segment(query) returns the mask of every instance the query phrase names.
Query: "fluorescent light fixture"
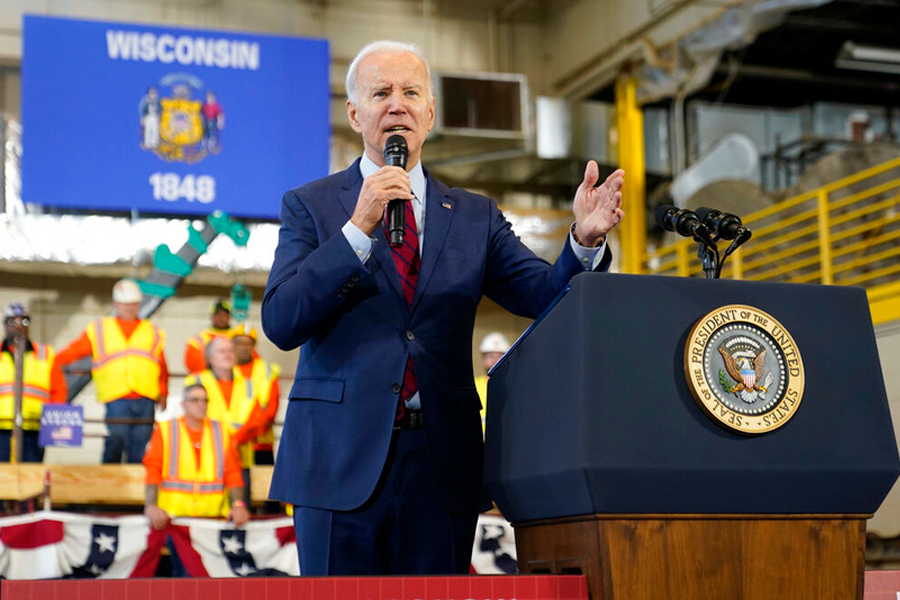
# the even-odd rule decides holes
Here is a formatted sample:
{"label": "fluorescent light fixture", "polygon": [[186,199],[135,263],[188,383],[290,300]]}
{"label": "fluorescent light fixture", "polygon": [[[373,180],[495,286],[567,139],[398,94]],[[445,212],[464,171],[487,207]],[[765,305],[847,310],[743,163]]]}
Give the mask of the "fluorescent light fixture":
{"label": "fluorescent light fixture", "polygon": [[900,74],[900,49],[874,47],[857,45],[850,41],[845,41],[835,60],[835,67],[842,68],[878,72],[896,74]]}

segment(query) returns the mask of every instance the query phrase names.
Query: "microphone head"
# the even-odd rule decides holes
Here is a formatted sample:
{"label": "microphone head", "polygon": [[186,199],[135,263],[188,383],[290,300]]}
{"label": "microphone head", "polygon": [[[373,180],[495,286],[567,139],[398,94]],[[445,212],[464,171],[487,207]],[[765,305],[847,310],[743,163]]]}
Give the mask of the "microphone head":
{"label": "microphone head", "polygon": [[720,214],[721,216],[721,211],[712,208],[704,207],[698,207],[695,212],[700,221],[709,227],[709,219],[716,219]]}
{"label": "microphone head", "polygon": [[677,207],[670,205],[661,205],[656,208],[655,215],[656,223],[663,229],[670,231],[674,231],[674,225],[672,218],[678,211]]}
{"label": "microphone head", "polygon": [[700,220],[710,231],[713,235],[726,240],[731,240],[735,238],[742,226],[742,221],[737,215],[706,207],[699,207],[696,212]]}
{"label": "microphone head", "polygon": [[401,135],[390,135],[386,142],[384,150],[384,156],[386,165],[391,166],[398,166],[405,169],[408,157],[408,149],[406,139]]}
{"label": "microphone head", "polygon": [[693,211],[687,209],[683,209],[676,212],[674,216],[674,230],[682,236],[696,238],[698,234],[708,235],[706,227],[701,222]]}

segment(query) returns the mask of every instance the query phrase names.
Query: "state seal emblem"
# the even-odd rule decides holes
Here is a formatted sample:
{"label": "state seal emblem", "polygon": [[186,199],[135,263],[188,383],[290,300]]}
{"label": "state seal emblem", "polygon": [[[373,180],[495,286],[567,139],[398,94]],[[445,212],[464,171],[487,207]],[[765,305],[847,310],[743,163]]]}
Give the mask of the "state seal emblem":
{"label": "state seal emblem", "polygon": [[224,112],[213,91],[205,88],[201,79],[186,73],[173,73],[162,78],[158,85],[149,86],[139,104],[141,135],[140,145],[142,149],[153,153],[162,159],[171,162],[197,163],[210,154],[221,153],[221,132],[224,126]]}
{"label": "state seal emblem", "polygon": [[729,305],[714,310],[700,318],[689,333],[684,354],[684,371],[692,396],[703,411],[718,424],[732,431],[749,435],[764,433],[781,427],[794,416],[802,399],[805,380],[803,364],[799,349],[785,327],[769,314],[747,305]]}

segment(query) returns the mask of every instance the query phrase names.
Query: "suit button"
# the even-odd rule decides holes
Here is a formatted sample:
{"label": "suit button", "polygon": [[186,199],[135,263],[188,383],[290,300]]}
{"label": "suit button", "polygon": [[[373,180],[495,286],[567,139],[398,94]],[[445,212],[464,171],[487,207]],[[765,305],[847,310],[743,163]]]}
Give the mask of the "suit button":
{"label": "suit button", "polygon": [[400,393],[401,389],[402,389],[400,384],[394,383],[391,387],[391,391],[394,393]]}
{"label": "suit button", "polygon": [[358,281],[359,279],[359,275],[355,273],[354,272],[351,276],[351,280],[354,282]]}
{"label": "suit button", "polygon": [[408,330],[406,333],[406,338],[410,341],[416,340],[415,339],[415,335],[412,330]]}

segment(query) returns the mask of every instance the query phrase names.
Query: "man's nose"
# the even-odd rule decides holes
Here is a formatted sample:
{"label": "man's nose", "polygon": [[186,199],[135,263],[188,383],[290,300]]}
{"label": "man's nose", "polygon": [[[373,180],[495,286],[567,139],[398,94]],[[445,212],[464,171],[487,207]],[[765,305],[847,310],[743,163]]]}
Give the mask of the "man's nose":
{"label": "man's nose", "polygon": [[405,102],[405,98],[401,89],[392,93],[391,96],[390,108],[392,112],[398,112],[406,110]]}

